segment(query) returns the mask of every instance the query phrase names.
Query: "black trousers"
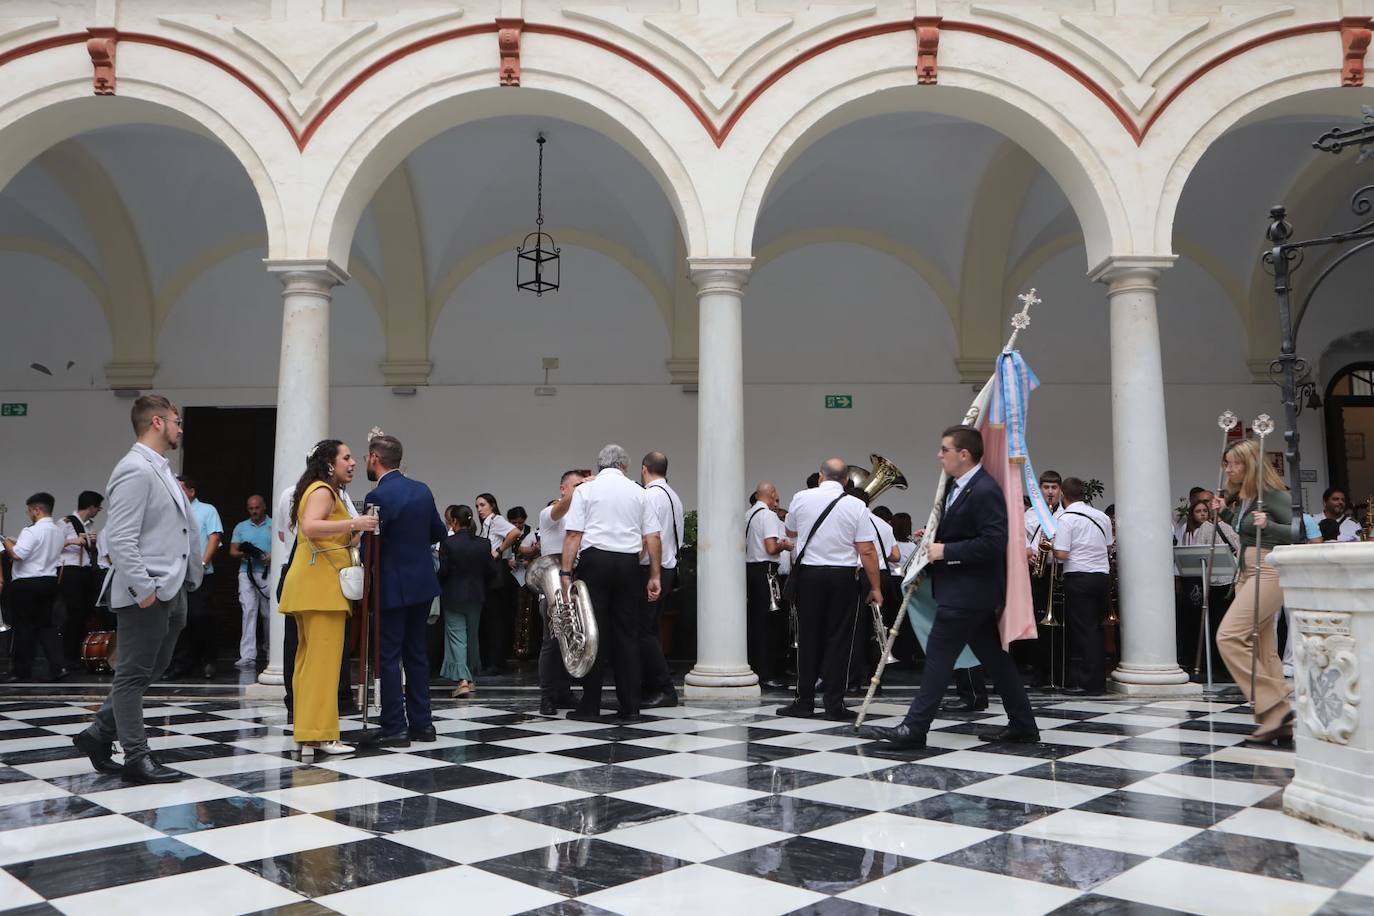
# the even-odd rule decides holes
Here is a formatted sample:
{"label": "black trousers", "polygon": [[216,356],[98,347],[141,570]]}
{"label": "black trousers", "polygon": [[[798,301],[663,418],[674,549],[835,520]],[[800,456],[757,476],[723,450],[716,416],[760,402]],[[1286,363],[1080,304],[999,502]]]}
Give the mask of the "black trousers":
{"label": "black trousers", "polygon": [[[860,585],[855,588],[859,593],[856,615],[855,649],[848,680],[857,686],[866,686],[872,675],[876,672],[880,651],[871,611],[866,604],[866,590]],[[884,644],[886,641],[886,630],[890,629],[901,603],[900,581],[886,569],[880,571],[880,586],[883,597],[881,616],[884,626]],[[902,660],[894,642],[893,653],[895,659]]]}
{"label": "black trousers", "polygon": [[987,702],[988,696],[985,671],[981,665],[976,665],[971,668],[965,669],[954,669],[954,681],[958,697],[971,704],[979,704]]}
{"label": "black trousers", "polygon": [[[293,676],[296,656],[299,645],[299,633],[295,615],[286,614],[283,656],[283,679],[285,690],[284,702],[289,715],[293,715]],[[338,698],[340,713],[351,710],[357,705],[352,689],[351,666],[350,658],[355,640],[353,618],[350,617],[345,626],[345,634],[338,688]]]}
{"label": "black trousers", "polygon": [[502,573],[501,588],[487,591],[478,628],[481,657],[484,666],[489,669],[500,670],[506,667],[512,651],[516,591],[518,584],[508,570]]}
{"label": "black trousers", "polygon": [[206,571],[199,589],[187,593],[187,607],[186,624],[179,637],[170,670],[174,672],[182,672],[216,662],[218,654],[215,643],[215,626],[213,602],[214,574]]}
{"label": "black trousers", "polygon": [[1064,574],[1063,581],[1065,600],[1065,623],[1068,633],[1070,650],[1080,660],[1066,678],[1070,686],[1075,686],[1094,692],[1105,691],[1104,649],[1102,629],[1102,621],[1109,612],[1110,578],[1107,573],[1069,572]]}
{"label": "black trousers", "polygon": [[59,587],[64,612],[62,621],[56,621],[60,631],[62,646],[68,660],[79,661],[82,644],[88,632],[94,608],[96,578],[92,574],[92,568],[88,566],[69,566],[61,568]]}
{"label": "black trousers", "polygon": [[782,605],[776,613],[769,610],[770,602],[767,571],[778,564],[764,561],[746,564],[747,630],[747,656],[750,666],[759,676],[761,681],[781,680],[786,656],[785,642],[788,638],[788,614]]}
{"label": "black trousers", "polygon": [[905,717],[905,723],[914,734],[925,734],[934,718],[954,670],[954,664],[965,645],[969,646],[992,679],[1009,717],[1010,727],[1019,732],[1034,732],[1037,728],[1027,694],[1009,654],[1001,646],[996,613],[993,609],[958,609],[939,605],[926,648],[927,658],[920,688]]}
{"label": "black trousers", "polygon": [[5,589],[9,596],[9,606],[13,615],[12,623],[14,634],[11,674],[25,680],[31,679],[37,650],[40,646],[47,661],[49,679],[55,678],[65,667],[58,631],[53,618],[53,609],[58,593],[58,581],[56,576],[18,578],[6,584]]}
{"label": "black trousers", "polygon": [[647,586],[651,567],[640,565],[640,593],[642,600],[640,652],[641,668],[641,687],[643,696],[657,693],[674,694],[675,690],[670,669],[663,654],[660,621],[665,598],[671,591],[676,581],[677,573],[676,568],[660,570],[661,589],[659,598],[652,602],[647,599]]}
{"label": "black trousers", "polygon": [[613,669],[619,714],[623,716],[638,715],[640,706],[641,673],[642,605],[638,553],[617,553],[590,547],[583,550],[577,561],[576,576],[587,585],[599,631],[599,648],[593,667],[584,680],[579,710],[586,713],[595,713],[599,710],[604,676],[609,654]]}
{"label": "black trousers", "polygon": [[798,625],[798,674],[797,703],[803,709],[814,708],[816,680],[818,673],[824,682],[823,704],[826,710],[842,709],[850,657],[854,647],[858,590],[855,567],[801,566],[793,569],[792,575],[801,577],[797,585]]}
{"label": "black trousers", "polygon": [[548,601],[541,596],[538,601],[543,628],[543,635],[538,658],[538,674],[541,698],[554,699],[567,696],[573,682],[563,662],[561,649],[549,626],[548,611]]}

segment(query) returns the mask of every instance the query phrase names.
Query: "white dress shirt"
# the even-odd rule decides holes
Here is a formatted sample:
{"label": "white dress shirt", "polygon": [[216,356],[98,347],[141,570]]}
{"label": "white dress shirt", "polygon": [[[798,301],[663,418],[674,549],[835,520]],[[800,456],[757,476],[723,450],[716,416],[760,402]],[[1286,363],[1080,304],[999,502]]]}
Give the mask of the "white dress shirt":
{"label": "white dress shirt", "polygon": [[191,516],[190,506],[180,483],[171,469],[169,459],[140,442],[136,442],[133,447],[147,457],[169,485],[174,496],[178,501],[183,512],[189,519]]}
{"label": "white dress shirt", "polygon": [[890,569],[890,555],[895,545],[895,534],[890,524],[870,512],[869,517],[870,527],[875,528],[876,532],[875,546],[878,552],[880,569]]}
{"label": "white dress shirt", "polygon": [[902,566],[915,552],[917,548],[917,544],[910,541],[898,542],[899,555],[899,559],[897,563],[891,565],[891,572],[895,575],[899,573]]}
{"label": "white dress shirt", "polygon": [[[685,524],[685,516],[681,500],[665,479],[656,479],[645,486],[645,492],[658,521],[661,540],[661,569],[672,569],[676,567],[679,548],[678,540]],[[641,565],[649,565],[649,558],[646,551],[641,557]]]}
{"label": "white dress shirt", "polygon": [[1360,535],[1362,530],[1358,522],[1353,518],[1347,517],[1341,521],[1337,540],[1340,542],[1352,542],[1360,540]]}
{"label": "white dress shirt", "polygon": [[785,530],[782,522],[773,510],[761,502],[748,507],[746,515],[745,549],[747,563],[764,562],[779,562],[780,555],[769,554],[766,547],[766,539],[775,538],[780,541],[785,538]]}
{"label": "white dress shirt", "polygon": [[1055,541],[1055,550],[1069,552],[1063,568],[1065,573],[1109,573],[1108,547],[1113,543],[1112,523],[1105,514],[1083,502],[1069,504],[1059,520]]}
{"label": "white dress shirt", "polygon": [[[91,565],[90,555],[84,543],[73,545],[64,545],[61,557],[61,566],[79,567]],[[77,531],[65,515],[58,526],[62,528],[64,541],[77,538]],[[92,521],[82,522],[84,533],[95,534]]]}
{"label": "white dress shirt", "polygon": [[[801,555],[800,566],[858,567],[860,563],[856,543],[877,541],[875,531],[867,522],[869,512],[862,500],[845,494],[839,481],[822,481],[818,487],[800,491],[794,496],[788,511],[788,530],[798,534],[797,549]],[[823,512],[838,497],[842,497],[812,536],[811,529]],[[815,540],[809,547],[808,540]]]}
{"label": "white dress shirt", "polygon": [[567,514],[555,522],[552,518],[552,513],[554,506],[547,506],[540,511],[538,528],[539,540],[541,547],[541,556],[561,555],[565,536]]}
{"label": "white dress shirt", "polygon": [[610,552],[640,554],[645,536],[662,532],[645,489],[630,481],[618,468],[607,468],[599,471],[594,478],[579,485],[574,493],[569,511],[565,517],[565,530],[582,532],[580,549],[595,548]]}
{"label": "white dress shirt", "polygon": [[[1042,527],[1039,515],[1034,506],[1025,510],[1024,517],[1024,525],[1026,536],[1026,547],[1032,549],[1037,548]],[[1051,514],[1056,521],[1063,515],[1064,508],[1061,503]]]}
{"label": "white dress shirt", "polygon": [[529,561],[517,555],[517,551],[522,548],[526,548],[535,544],[538,538],[537,529],[530,525],[529,530],[506,555],[514,557],[516,561],[513,571],[514,577],[519,585],[523,587],[526,583],[526,575]]}
{"label": "white dress shirt", "polygon": [[500,546],[510,532],[515,530],[513,525],[503,516],[498,513],[492,513],[487,519],[481,522],[479,536],[488,540],[493,551]]}
{"label": "white dress shirt", "polygon": [[65,540],[64,528],[57,525],[51,517],[44,517],[21,531],[12,550],[13,564],[13,579],[19,579],[56,576]]}

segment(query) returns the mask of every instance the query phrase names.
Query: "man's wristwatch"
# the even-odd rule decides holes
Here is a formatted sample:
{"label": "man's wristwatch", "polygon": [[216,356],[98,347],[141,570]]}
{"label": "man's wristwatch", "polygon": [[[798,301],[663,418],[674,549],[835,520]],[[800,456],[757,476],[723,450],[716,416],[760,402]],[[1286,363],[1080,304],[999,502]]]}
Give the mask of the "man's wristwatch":
{"label": "man's wristwatch", "polygon": [[568,570],[560,570],[559,574],[561,579],[563,577],[572,578],[572,572]]}

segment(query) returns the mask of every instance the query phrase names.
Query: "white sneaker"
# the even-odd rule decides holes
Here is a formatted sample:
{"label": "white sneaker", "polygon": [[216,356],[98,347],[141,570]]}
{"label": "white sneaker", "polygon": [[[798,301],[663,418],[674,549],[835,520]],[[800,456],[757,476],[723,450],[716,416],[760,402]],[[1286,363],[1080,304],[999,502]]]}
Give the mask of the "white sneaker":
{"label": "white sneaker", "polygon": [[235,668],[246,669],[252,669],[256,668],[256,659],[240,659],[235,664]]}
{"label": "white sneaker", "polygon": [[319,743],[315,748],[318,753],[329,755],[344,755],[356,752],[354,746],[337,741]]}

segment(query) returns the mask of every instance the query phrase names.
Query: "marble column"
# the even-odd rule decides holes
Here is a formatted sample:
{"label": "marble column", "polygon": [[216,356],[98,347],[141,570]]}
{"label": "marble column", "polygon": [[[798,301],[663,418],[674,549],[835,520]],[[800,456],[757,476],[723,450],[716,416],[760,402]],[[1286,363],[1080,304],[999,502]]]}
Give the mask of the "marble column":
{"label": "marble column", "polygon": [[[299,478],[309,449],[328,434],[329,410],[329,315],[333,287],[347,281],[347,274],[331,262],[322,260],[266,261],[268,271],[278,276],[283,285],[282,335],[279,367],[273,485],[269,498],[269,512],[276,513],[275,503],[282,490]],[[272,599],[269,620],[269,663],[258,679],[261,687],[251,693],[256,696],[280,696],[283,682],[284,618],[278,612],[275,598],[276,574],[287,560],[287,547],[274,537],[272,553]]]}
{"label": "marble column", "polygon": [[1114,482],[1117,512],[1119,607],[1121,659],[1108,684],[1112,691],[1129,694],[1195,694],[1201,690],[1178,665],[1176,657],[1172,552],[1172,503],[1157,302],[1159,274],[1172,264],[1172,258],[1121,256],[1108,259],[1093,272],[1093,279],[1107,285],[1109,302]]}
{"label": "marble column", "polygon": [[746,492],[744,458],[742,298],[752,259],[694,258],[687,261],[698,292],[700,332],[698,402],[697,662],[684,680],[687,697],[725,699],[757,698],[760,693],[757,676],[748,666],[746,644],[746,597],[742,501]]}

